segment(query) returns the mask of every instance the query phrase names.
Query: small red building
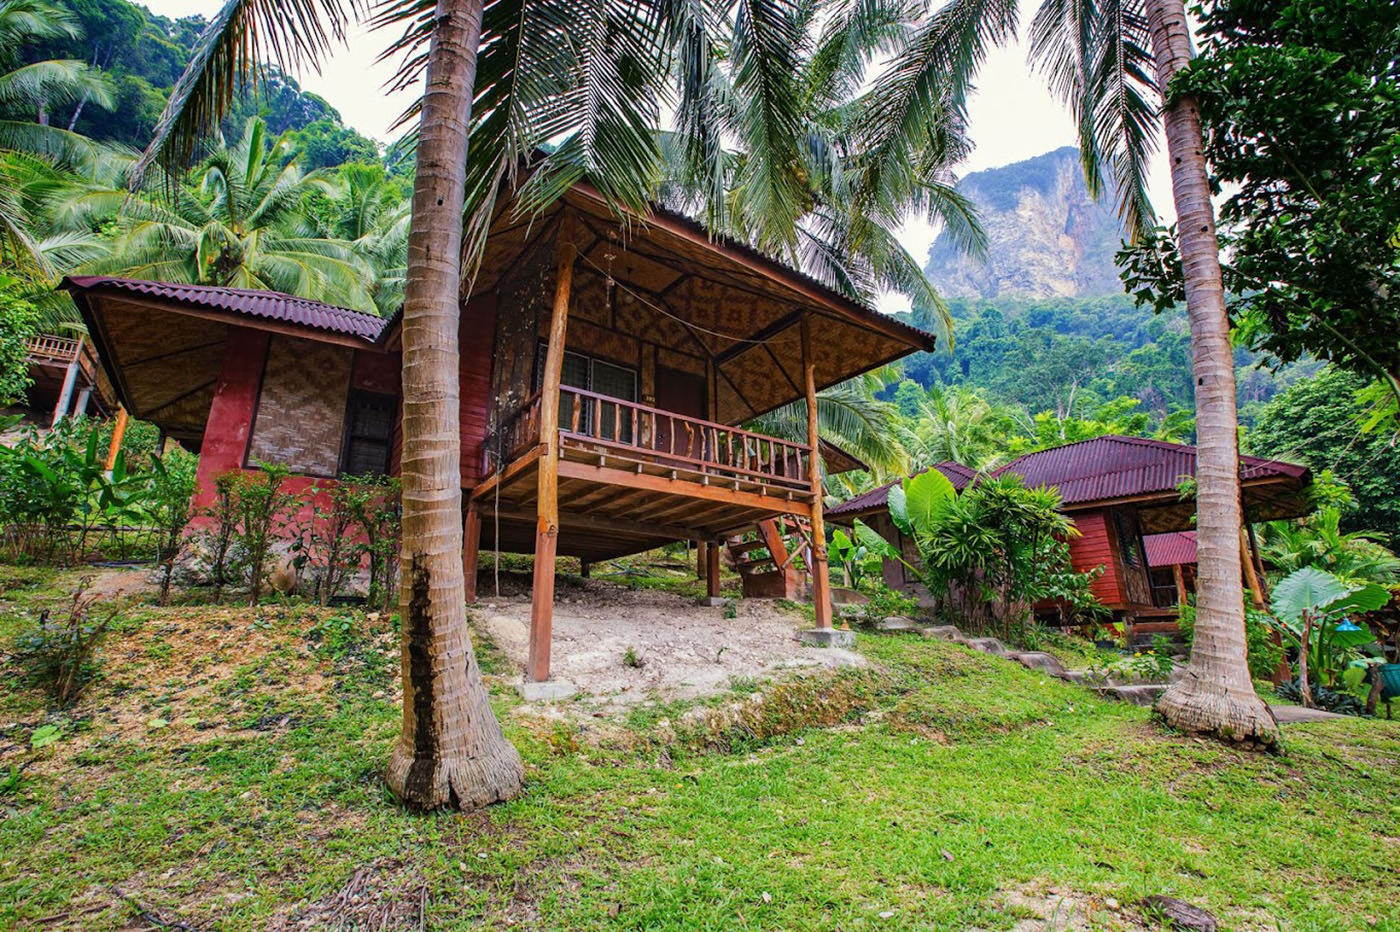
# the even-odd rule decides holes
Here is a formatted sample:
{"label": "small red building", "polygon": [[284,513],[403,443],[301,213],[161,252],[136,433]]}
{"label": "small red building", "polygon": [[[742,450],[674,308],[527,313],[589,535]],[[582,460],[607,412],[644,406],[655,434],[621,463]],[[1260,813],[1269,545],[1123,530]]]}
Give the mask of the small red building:
{"label": "small red building", "polygon": [[[1073,519],[1080,534],[1069,542],[1072,568],[1080,573],[1103,567],[1093,584],[1094,595],[1120,620],[1139,622],[1139,631],[1148,631],[1153,623],[1175,624],[1177,601],[1194,575],[1194,533],[1190,538],[1190,567],[1178,563],[1184,581],[1179,589],[1170,563],[1161,563],[1165,576],[1154,576],[1146,541],[1152,539],[1161,559],[1180,557],[1184,551],[1177,534],[1191,530],[1195,511],[1194,497],[1181,494],[1182,483],[1195,476],[1196,449],[1192,446],[1134,437],[1110,435],[1024,455],[992,473],[1021,475],[1028,487],[1054,487],[1061,493],[1063,512]],[[1306,466],[1242,455],[1239,469],[1247,523],[1241,534],[1247,581],[1262,575],[1247,527],[1254,522],[1297,517],[1311,510],[1304,491],[1312,479]],[[889,485],[828,509],[831,521],[846,524],[858,518],[885,534],[889,521],[886,502]],[[927,595],[895,565],[886,567],[886,579],[894,586],[926,600]],[[945,463],[936,466],[961,490],[976,479],[965,466]],[[912,541],[898,540],[912,554]],[[1053,606],[1038,606],[1043,612],[1053,612]]]}

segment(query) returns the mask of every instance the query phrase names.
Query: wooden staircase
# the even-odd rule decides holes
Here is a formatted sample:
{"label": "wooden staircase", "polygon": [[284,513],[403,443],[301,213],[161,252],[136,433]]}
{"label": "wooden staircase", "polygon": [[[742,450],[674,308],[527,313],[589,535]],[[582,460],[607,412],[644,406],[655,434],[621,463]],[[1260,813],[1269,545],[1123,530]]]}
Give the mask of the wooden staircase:
{"label": "wooden staircase", "polygon": [[[809,522],[789,516],[763,520],[754,529],[727,539],[725,546],[729,559],[741,576],[743,597],[748,598],[774,598],[803,599],[810,596],[810,577],[806,568],[810,563],[811,535]],[[795,537],[795,549],[789,550],[788,535]],[[796,561],[800,554],[804,559],[800,569]]]}

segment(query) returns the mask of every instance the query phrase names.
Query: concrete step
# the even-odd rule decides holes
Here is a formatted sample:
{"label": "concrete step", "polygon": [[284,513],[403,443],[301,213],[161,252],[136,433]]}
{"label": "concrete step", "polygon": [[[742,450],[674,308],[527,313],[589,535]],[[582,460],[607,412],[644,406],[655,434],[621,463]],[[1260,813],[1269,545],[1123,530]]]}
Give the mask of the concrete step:
{"label": "concrete step", "polygon": [[1052,676],[1062,677],[1069,672],[1059,659],[1049,653],[1037,651],[1026,651],[1028,652],[1011,653],[1009,657],[1029,669],[1040,671]]}
{"label": "concrete step", "polygon": [[967,644],[974,649],[998,656],[1006,657],[1010,652],[1000,640],[996,638],[973,638],[966,641]]}
{"label": "concrete step", "polygon": [[1163,685],[1134,685],[1132,686],[1110,686],[1096,687],[1095,691],[1102,697],[1127,702],[1140,706],[1152,706],[1161,695],[1167,687]]}

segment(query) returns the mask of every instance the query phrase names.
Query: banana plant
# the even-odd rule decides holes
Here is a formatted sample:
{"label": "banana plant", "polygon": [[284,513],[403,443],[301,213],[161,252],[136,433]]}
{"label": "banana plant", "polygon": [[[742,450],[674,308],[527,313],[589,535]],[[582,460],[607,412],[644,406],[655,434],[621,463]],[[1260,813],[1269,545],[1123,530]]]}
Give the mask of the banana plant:
{"label": "banana plant", "polygon": [[1272,603],[1276,628],[1299,645],[1298,674],[1300,691],[1305,706],[1313,706],[1310,682],[1315,679],[1321,686],[1334,687],[1339,683],[1353,689],[1364,678],[1366,666],[1361,650],[1376,640],[1367,626],[1354,624],[1348,617],[1349,613],[1374,611],[1388,603],[1391,595],[1386,588],[1375,584],[1349,582],[1316,567],[1302,567],[1281,580],[1274,589]]}

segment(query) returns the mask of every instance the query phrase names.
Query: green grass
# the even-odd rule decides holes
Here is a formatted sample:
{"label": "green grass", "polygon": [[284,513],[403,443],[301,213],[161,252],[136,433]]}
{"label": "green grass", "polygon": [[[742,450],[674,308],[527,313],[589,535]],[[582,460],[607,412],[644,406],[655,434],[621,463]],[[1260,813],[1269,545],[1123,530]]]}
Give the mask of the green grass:
{"label": "green grass", "polygon": [[[497,710],[528,764],[523,796],[479,814],[409,815],[387,796],[379,773],[399,726],[393,620],[295,605],[263,609],[132,606],[104,649],[103,677],[74,709],[54,714],[35,689],[5,689],[0,704],[0,853],[0,928],[135,929],[135,903],[202,929],[255,929],[304,920],[314,928],[419,928],[464,929],[522,926],[551,929],[1011,929],[1026,912],[1016,894],[1051,887],[1091,904],[1167,893],[1205,906],[1229,929],[1400,930],[1394,871],[1400,863],[1400,723],[1352,720],[1291,727],[1285,757],[1259,757],[1159,731],[1143,709],[1103,703],[1081,690],[952,644],[900,636],[861,636],[871,668],[776,688],[744,683],[732,699],[762,704],[756,729],[719,731],[678,725],[688,704],[642,709],[622,718],[549,720],[520,707],[505,686],[495,686]],[[7,646],[26,613],[60,599],[73,574],[4,568],[0,570],[0,644]],[[62,727],[60,742],[32,751],[29,736],[44,723]],[[477,637],[489,673],[510,673],[500,653]],[[1121,914],[1101,910],[1091,928],[1127,927]],[[334,911],[346,885],[363,891],[347,913]],[[4,789],[11,765],[27,764],[18,788]]]}

